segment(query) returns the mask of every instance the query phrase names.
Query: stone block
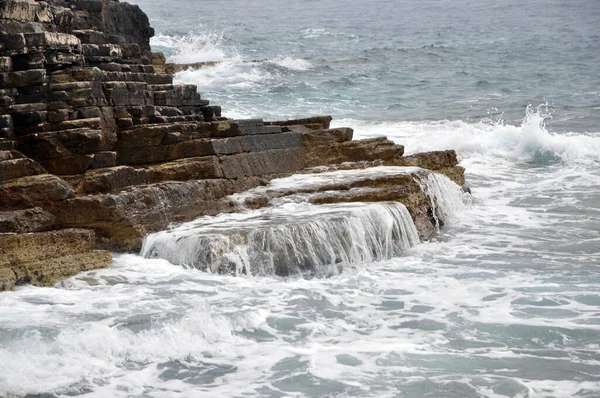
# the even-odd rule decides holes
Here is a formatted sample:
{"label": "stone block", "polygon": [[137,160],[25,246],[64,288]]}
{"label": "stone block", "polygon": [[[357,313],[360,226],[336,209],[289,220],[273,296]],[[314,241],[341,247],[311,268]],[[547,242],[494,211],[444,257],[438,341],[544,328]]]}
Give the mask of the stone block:
{"label": "stone block", "polygon": [[125,130],[118,133],[118,141],[117,145],[119,150],[162,145],[194,139],[204,138],[208,136],[210,125],[203,123],[179,123],[175,124],[163,124],[143,126],[137,127],[129,130]]}
{"label": "stone block", "polygon": [[431,170],[436,170],[444,168],[456,166],[458,162],[455,150],[446,150],[444,151],[435,151],[416,154],[402,157],[401,160],[402,165],[419,167]]}
{"label": "stone block", "polygon": [[319,129],[329,129],[332,118],[331,116],[316,116],[314,117],[297,119],[280,121],[269,121],[264,123],[267,125],[285,126],[298,125],[303,125],[310,129],[318,130]]}
{"label": "stone block", "polygon": [[[49,108],[46,103],[24,103],[20,104],[17,104],[6,106],[2,108],[3,112],[7,114],[21,114],[33,112],[41,112],[45,111]],[[13,118],[14,120],[14,115]]]}
{"label": "stone block", "polygon": [[117,166],[114,167],[88,171],[84,176],[78,186],[77,193],[84,194],[92,194],[117,192],[128,186],[142,185],[147,183],[149,171],[142,169],[137,169],[127,166]]}
{"label": "stone block", "polygon": [[178,160],[148,167],[149,177],[149,183],[155,183],[165,181],[183,181],[197,179],[205,179],[222,178],[223,174],[217,157],[198,157]]}
{"label": "stone block", "polygon": [[82,30],[75,30],[71,33],[80,39],[81,43],[86,44],[94,44],[98,45],[111,44],[119,44],[125,40],[121,37],[119,35],[109,34],[95,30],[89,29]]}
{"label": "stone block", "polygon": [[2,73],[6,72],[10,72],[13,70],[12,67],[12,59],[9,57],[0,57],[0,72]]}
{"label": "stone block", "polygon": [[61,143],[73,154],[93,154],[103,149],[104,137],[102,130],[85,128],[76,128],[72,129],[62,130],[52,134],[56,134]]}
{"label": "stone block", "polygon": [[[216,121],[212,122],[213,129],[212,130],[211,137],[215,138],[254,135],[271,134],[282,133],[280,126],[265,126],[262,119],[247,119],[245,120],[236,120]],[[207,119],[205,114],[205,120],[211,120]]]}
{"label": "stone block", "polygon": [[0,233],[24,233],[45,231],[55,227],[56,219],[53,215],[45,211],[39,207],[24,210],[6,211],[0,212]]}
{"label": "stone block", "polygon": [[127,165],[140,165],[164,162],[170,160],[169,155],[169,148],[166,146],[150,146],[152,147],[129,148],[117,148],[117,160],[118,164]]}
{"label": "stone block", "polygon": [[303,145],[302,136],[300,133],[290,132],[285,132],[287,133],[256,135],[251,135],[243,136],[239,138],[242,148],[244,152],[258,152],[277,149],[298,148]]}
{"label": "stone block", "polygon": [[212,142],[207,140],[191,140],[169,145],[168,146],[168,156],[167,160],[172,160],[184,158],[193,157],[215,155],[215,149]]}
{"label": "stone block", "polygon": [[21,272],[24,272],[24,276],[19,275],[19,270],[17,273],[19,283],[27,282],[37,286],[50,286],[58,282],[63,279],[73,276],[80,272],[104,268],[112,263],[112,257],[109,251],[101,250],[93,250],[88,252],[69,254],[65,256],[33,261],[25,264],[18,267]]}
{"label": "stone block", "polygon": [[86,59],[90,59],[93,62],[111,62],[118,59],[122,58],[122,51],[120,45],[110,44],[97,45],[95,44],[82,44],[81,46],[83,55]]}
{"label": "stone block", "polygon": [[51,73],[48,77],[48,83],[51,85],[63,83],[76,82],[102,81],[103,75],[102,71],[98,68],[94,67],[75,67],[64,70]]}
{"label": "stone block", "polygon": [[7,210],[21,209],[49,205],[55,202],[61,201],[74,196],[74,192],[71,186],[65,181],[55,175],[45,174],[32,176],[14,179],[0,183],[0,208]]}
{"label": "stone block", "polygon": [[40,85],[45,83],[46,77],[46,69],[34,69],[36,70],[31,70],[16,72],[12,72],[0,73],[0,88],[22,87],[29,86]]}
{"label": "stone block", "polygon": [[24,34],[26,45],[29,48],[36,48],[36,51],[54,51],[75,52],[79,52],[81,44],[80,40],[75,36],[70,34],[53,32],[49,32],[32,33],[28,33]]}
{"label": "stone block", "polygon": [[117,165],[117,153],[113,151],[105,151],[103,152],[99,152],[95,154],[91,164],[90,163],[90,168],[95,169],[110,167],[113,167]]}
{"label": "stone block", "polygon": [[[68,120],[56,123],[52,127],[53,130],[88,129],[99,129],[101,126],[101,117],[93,117],[91,118],[87,118]],[[76,113],[74,116],[76,117]]]}
{"label": "stone block", "polygon": [[300,171],[304,168],[304,161],[300,149],[280,149],[254,153],[246,153],[224,157],[220,158],[222,170],[225,178],[237,178],[253,176],[262,176],[290,174]]}
{"label": "stone block", "polygon": [[120,46],[123,59],[124,58],[138,58],[142,55],[141,50],[139,45],[134,43],[129,43],[125,44],[121,44]]}
{"label": "stone block", "polygon": [[209,141],[212,146],[214,154],[219,156],[224,155],[228,155],[240,153],[244,151],[242,142],[239,137],[230,137],[232,138],[214,139]]}
{"label": "stone block", "polygon": [[39,162],[51,173],[58,175],[66,175],[81,174],[90,168],[94,155],[92,154],[87,154],[83,155],[77,155],[46,159],[39,159]]}
{"label": "stone block", "polygon": [[351,141],[353,136],[353,130],[350,128],[337,128],[335,129],[330,129],[322,130],[324,129],[314,130],[306,129],[306,131],[303,135],[303,140],[306,145],[327,145],[336,142],[340,142]]}
{"label": "stone block", "polygon": [[95,245],[95,236],[93,231],[84,229],[65,229],[56,231],[22,234],[10,234],[0,235],[0,266],[18,265],[24,263],[51,258],[60,257],[71,254],[87,252],[93,250]]}
{"label": "stone block", "polygon": [[144,78],[145,78],[145,81],[149,84],[173,84],[173,76],[165,74],[146,74]]}
{"label": "stone block", "polygon": [[24,36],[21,32],[17,34],[0,34],[0,55],[5,56],[11,56],[16,55],[23,54],[27,52],[26,44]]}
{"label": "stone block", "polygon": [[18,138],[17,143],[18,149],[28,156],[34,159],[47,159],[68,156],[72,155],[71,151],[66,148],[59,138],[57,133],[53,132],[51,133],[43,133],[26,135]]}
{"label": "stone block", "polygon": [[13,20],[21,22],[34,22],[49,23],[53,22],[53,15],[47,2],[38,2],[26,0],[3,0],[0,4],[0,14],[4,19]]}
{"label": "stone block", "polygon": [[46,121],[47,113],[46,111],[35,111],[33,112],[25,112],[19,113],[17,112],[12,115],[14,127],[22,127],[40,124]]}
{"label": "stone block", "polygon": [[55,70],[73,66],[79,66],[84,64],[84,59],[82,55],[76,54],[50,53],[45,54],[45,62],[46,68]]}
{"label": "stone block", "polygon": [[47,172],[40,164],[29,158],[19,158],[17,159],[13,159],[0,161],[0,181],[6,181],[11,179],[34,175],[43,174]]}
{"label": "stone block", "polygon": [[69,119],[70,115],[70,110],[66,109],[56,109],[58,110],[53,110],[48,112],[46,118],[46,120],[50,123],[56,123],[64,121]]}

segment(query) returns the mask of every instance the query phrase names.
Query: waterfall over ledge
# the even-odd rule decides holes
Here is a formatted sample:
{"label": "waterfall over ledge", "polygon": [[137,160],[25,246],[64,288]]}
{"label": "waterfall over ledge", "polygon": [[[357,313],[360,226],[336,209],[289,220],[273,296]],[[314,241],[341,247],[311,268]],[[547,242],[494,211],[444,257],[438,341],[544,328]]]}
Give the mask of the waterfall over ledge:
{"label": "waterfall over ledge", "polygon": [[[363,202],[355,201],[369,195],[376,200],[381,192],[389,193],[396,178],[409,178],[417,188],[418,192],[428,206],[428,222],[437,230],[469,201],[459,187],[446,177],[416,167],[379,167],[362,170],[340,170],[300,175],[274,180],[269,184],[232,197],[241,208],[239,213],[222,214],[214,217],[205,217],[150,235],[145,240],[140,254],[147,258],[162,258],[172,263],[195,268],[208,272],[259,275],[296,275],[325,276],[339,273],[346,267],[400,256],[420,241],[417,225],[413,219],[420,216],[412,198],[398,194],[397,201],[387,199]],[[262,203],[263,207],[248,210],[246,204]],[[412,208],[407,208],[402,199]]]}

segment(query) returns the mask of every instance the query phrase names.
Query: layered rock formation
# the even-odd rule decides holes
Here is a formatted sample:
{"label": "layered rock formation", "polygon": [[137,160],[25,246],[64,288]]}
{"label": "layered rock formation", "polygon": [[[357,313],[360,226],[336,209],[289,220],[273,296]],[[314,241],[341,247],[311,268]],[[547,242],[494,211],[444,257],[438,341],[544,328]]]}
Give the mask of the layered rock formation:
{"label": "layered rock formation", "polygon": [[[353,141],[351,128],[330,129],[331,117],[315,117],[293,121],[231,120],[221,117],[221,108],[203,100],[194,85],[173,85],[173,76],[164,72],[165,57],[150,52],[149,40],[153,33],[145,14],[138,7],[112,0],[74,0],[68,1],[0,0],[0,289],[24,282],[45,285],[82,270],[106,266],[112,261],[106,249],[116,251],[138,250],[146,234],[166,228],[169,224],[237,209],[228,196],[266,183],[272,179],[322,167],[362,168],[377,165],[416,166],[444,173],[460,185],[465,181],[454,151],[404,156],[404,148],[384,138]],[[371,180],[364,183],[397,191],[351,199],[346,195],[323,196],[323,201],[376,200],[397,200],[405,202],[420,227],[421,239],[428,239],[434,232],[430,215],[431,201],[409,181]]]}

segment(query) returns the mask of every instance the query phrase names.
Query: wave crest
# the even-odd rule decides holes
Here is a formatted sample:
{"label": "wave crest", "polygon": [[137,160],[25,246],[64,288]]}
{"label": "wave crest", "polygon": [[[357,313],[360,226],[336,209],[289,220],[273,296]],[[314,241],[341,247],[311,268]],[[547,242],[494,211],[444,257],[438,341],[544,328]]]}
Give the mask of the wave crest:
{"label": "wave crest", "polygon": [[355,137],[364,138],[385,135],[397,142],[406,146],[407,153],[412,153],[435,150],[455,149],[462,158],[478,155],[491,155],[514,161],[549,163],[563,162],[568,163],[581,163],[600,162],[600,132],[581,133],[567,132],[559,133],[550,131],[547,122],[551,118],[546,105],[536,107],[528,105],[522,123],[513,126],[505,121],[482,121],[475,123],[468,123],[461,120],[452,121],[448,120],[429,122],[407,122],[371,124],[363,121],[347,119],[334,120],[333,126],[349,125],[355,127]]}

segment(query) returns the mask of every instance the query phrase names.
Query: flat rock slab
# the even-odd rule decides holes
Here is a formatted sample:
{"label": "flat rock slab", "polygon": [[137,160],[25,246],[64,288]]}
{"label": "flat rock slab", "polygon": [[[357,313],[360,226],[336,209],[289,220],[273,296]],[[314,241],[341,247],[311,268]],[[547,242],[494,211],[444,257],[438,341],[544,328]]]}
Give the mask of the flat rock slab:
{"label": "flat rock slab", "polygon": [[14,234],[0,234],[0,289],[7,289],[18,283],[30,283],[42,286],[50,285],[63,278],[74,275],[81,271],[105,267],[112,262],[112,257],[108,251],[94,250],[95,242],[94,231],[82,229],[65,229],[46,232]]}

